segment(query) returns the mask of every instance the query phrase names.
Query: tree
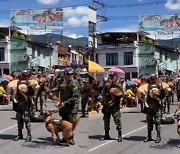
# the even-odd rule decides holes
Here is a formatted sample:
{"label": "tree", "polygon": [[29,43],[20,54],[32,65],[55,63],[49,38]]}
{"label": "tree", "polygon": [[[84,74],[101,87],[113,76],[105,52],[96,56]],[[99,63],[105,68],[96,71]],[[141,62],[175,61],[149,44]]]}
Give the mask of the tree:
{"label": "tree", "polygon": [[152,45],[153,43],[152,39],[148,39],[147,42],[147,43]]}
{"label": "tree", "polygon": [[145,37],[143,35],[140,40],[140,42],[145,43],[147,43],[147,41]]}
{"label": "tree", "polygon": [[19,36],[17,32],[13,32],[12,37],[18,39],[19,39]]}
{"label": "tree", "polygon": [[24,40],[26,39],[24,35],[22,34],[20,34],[19,39]]}

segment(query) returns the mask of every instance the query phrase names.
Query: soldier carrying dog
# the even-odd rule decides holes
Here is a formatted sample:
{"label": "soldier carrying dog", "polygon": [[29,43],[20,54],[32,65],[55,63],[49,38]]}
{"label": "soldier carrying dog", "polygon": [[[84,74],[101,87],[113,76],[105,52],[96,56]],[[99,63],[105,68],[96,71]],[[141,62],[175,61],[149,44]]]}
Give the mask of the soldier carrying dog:
{"label": "soldier carrying dog", "polygon": [[[15,106],[13,107],[16,112],[17,125],[18,129],[18,134],[16,138],[14,140],[16,141],[23,138],[22,129],[23,131],[24,124],[25,122],[25,126],[27,131],[26,143],[27,142],[31,141],[32,138],[31,133],[30,114],[32,106],[32,101],[30,97],[34,95],[34,90],[30,87],[28,85],[28,73],[27,71],[23,71],[21,76],[17,84],[17,90],[15,98],[17,99],[13,100],[18,102],[14,103]],[[22,96],[24,95],[20,93],[19,88],[19,86],[22,84],[26,84],[28,88],[27,91],[26,96]],[[27,95],[27,99],[26,97]]]}
{"label": "soldier carrying dog", "polygon": [[[121,142],[122,140],[122,132],[121,119],[120,104],[120,100],[123,94],[123,91],[117,83],[118,78],[117,75],[113,74],[112,73],[109,77],[108,81],[103,90],[103,107],[102,112],[104,115],[103,119],[104,121],[104,125],[105,133],[104,140],[109,140],[110,138],[109,132],[110,128],[110,122],[111,116],[112,114],[115,123],[117,127],[116,128],[118,132],[118,142]],[[120,91],[118,93],[114,92],[116,91]]]}
{"label": "soldier carrying dog", "polygon": [[[148,109],[146,120],[147,122],[147,127],[148,133],[147,138],[143,141],[145,142],[152,141],[152,137],[153,125],[155,124],[156,129],[157,133],[157,137],[155,141],[155,143],[157,143],[161,142],[161,129],[160,125],[162,110],[162,105],[166,100],[167,99],[163,91],[162,85],[161,87],[158,82],[157,77],[155,74],[151,74],[149,78],[148,85],[147,103],[148,106],[146,106]],[[156,88],[160,90],[160,92],[159,99],[157,99],[150,97],[150,91],[152,88]]]}

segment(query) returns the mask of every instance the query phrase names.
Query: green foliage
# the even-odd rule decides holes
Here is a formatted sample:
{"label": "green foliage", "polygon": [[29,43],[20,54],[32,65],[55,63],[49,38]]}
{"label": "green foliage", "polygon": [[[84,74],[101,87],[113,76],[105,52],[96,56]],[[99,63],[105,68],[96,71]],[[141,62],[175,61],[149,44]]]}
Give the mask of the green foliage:
{"label": "green foliage", "polygon": [[145,37],[143,35],[140,40],[140,42],[145,43],[147,43],[147,41]]}
{"label": "green foliage", "polygon": [[27,35],[26,40],[28,41],[32,41],[29,35],[28,37]]}
{"label": "green foliage", "polygon": [[147,42],[149,44],[153,45],[154,44],[152,39],[148,39]]}
{"label": "green foliage", "polygon": [[21,34],[19,35],[19,39],[23,40],[27,40],[26,39],[25,35]]}
{"label": "green foliage", "polygon": [[18,39],[19,39],[19,34],[17,32],[13,32],[12,37]]}

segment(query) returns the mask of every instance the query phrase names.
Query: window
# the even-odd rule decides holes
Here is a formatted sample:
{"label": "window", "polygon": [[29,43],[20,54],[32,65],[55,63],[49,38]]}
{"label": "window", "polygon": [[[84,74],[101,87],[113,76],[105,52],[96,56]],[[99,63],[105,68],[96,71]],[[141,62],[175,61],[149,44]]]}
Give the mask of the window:
{"label": "window", "polygon": [[107,53],[106,56],[106,65],[110,66],[114,65],[118,65],[118,53]]}
{"label": "window", "polygon": [[5,61],[5,48],[0,48],[0,61]]}
{"label": "window", "polygon": [[133,65],[133,52],[124,52],[124,65]]}
{"label": "window", "polygon": [[9,72],[9,69],[3,69],[3,74],[7,74],[8,76]]}
{"label": "window", "polygon": [[130,80],[130,73],[127,73],[126,71],[125,76],[125,80]]}
{"label": "window", "polygon": [[137,78],[138,76],[137,72],[132,72],[132,78]]}

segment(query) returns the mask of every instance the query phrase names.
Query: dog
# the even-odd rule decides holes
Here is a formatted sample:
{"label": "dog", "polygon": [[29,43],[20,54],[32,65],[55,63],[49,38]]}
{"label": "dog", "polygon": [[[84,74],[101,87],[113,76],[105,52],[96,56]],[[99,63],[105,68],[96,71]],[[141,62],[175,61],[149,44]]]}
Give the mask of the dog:
{"label": "dog", "polygon": [[73,124],[67,121],[65,121],[58,119],[53,118],[50,112],[48,111],[44,111],[43,113],[45,125],[48,132],[50,132],[52,135],[52,139],[53,137],[54,142],[60,144],[61,142],[61,140],[59,136],[59,132],[62,132],[63,139],[64,139],[69,147],[70,144],[74,144],[74,140],[73,142],[74,136],[74,129]]}
{"label": "dog", "polygon": [[[179,136],[180,139],[180,105],[179,103],[178,107],[175,112],[174,115],[175,116],[177,117],[177,132]],[[179,143],[178,148],[180,148],[180,144]]]}

